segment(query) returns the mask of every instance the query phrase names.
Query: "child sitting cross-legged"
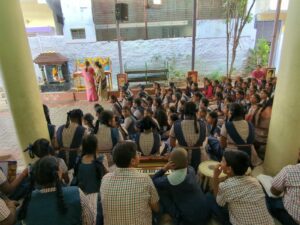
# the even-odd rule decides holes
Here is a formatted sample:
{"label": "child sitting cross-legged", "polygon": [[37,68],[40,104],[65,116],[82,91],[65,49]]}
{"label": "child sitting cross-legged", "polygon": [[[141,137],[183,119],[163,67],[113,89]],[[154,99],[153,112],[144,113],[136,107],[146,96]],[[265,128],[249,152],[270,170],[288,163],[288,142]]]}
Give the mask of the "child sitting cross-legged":
{"label": "child sitting cross-legged", "polygon": [[[213,187],[216,198],[215,201],[212,196],[208,196],[212,213],[222,224],[243,225],[270,225],[274,224],[273,219],[269,213],[266,205],[265,196],[262,188],[257,179],[250,176],[244,175],[250,165],[250,159],[246,152],[229,150],[224,152],[224,155],[221,163],[217,165],[214,171],[213,182]],[[223,182],[219,182],[219,176],[222,171],[229,177]]]}

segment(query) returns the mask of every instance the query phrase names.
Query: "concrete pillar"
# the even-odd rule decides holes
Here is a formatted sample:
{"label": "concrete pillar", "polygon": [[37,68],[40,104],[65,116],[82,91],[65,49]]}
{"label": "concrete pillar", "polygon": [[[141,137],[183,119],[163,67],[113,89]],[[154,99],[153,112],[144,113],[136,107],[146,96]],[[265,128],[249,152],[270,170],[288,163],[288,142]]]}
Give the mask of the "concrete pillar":
{"label": "concrete pillar", "polygon": [[[24,24],[19,0],[10,0],[8,1],[0,1],[0,25],[1,29],[0,42],[0,66],[2,70],[4,84],[6,91],[9,104],[13,117],[15,126],[21,149],[19,153],[23,154],[23,150],[32,142],[39,138],[49,138],[46,121],[43,112],[42,104],[40,96],[40,92],[35,74],[31,55]],[[31,161],[27,153],[23,155],[26,163]]]}
{"label": "concrete pillar", "polygon": [[273,175],[279,172],[285,165],[297,163],[300,144],[300,94],[299,90],[300,78],[300,21],[299,13],[300,5],[300,0],[290,0],[287,16],[286,27],[283,43],[280,65],[279,76],[275,96],[268,140],[264,168],[267,174]]}

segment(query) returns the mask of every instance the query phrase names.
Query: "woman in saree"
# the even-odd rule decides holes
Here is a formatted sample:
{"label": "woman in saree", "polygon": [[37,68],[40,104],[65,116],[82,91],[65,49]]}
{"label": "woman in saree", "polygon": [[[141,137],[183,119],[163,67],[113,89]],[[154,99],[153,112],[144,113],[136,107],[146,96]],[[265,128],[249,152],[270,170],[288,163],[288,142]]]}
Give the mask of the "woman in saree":
{"label": "woman in saree", "polygon": [[95,73],[93,68],[90,65],[89,61],[86,61],[85,64],[85,68],[82,72],[84,79],[85,79],[86,89],[87,100],[91,102],[96,101],[98,101],[98,95],[97,95],[95,83],[94,76]]}
{"label": "woman in saree", "polygon": [[98,96],[100,96],[102,101],[105,100],[107,100],[107,79],[102,66],[99,62],[95,62],[96,70],[97,84],[98,82],[97,88]]}

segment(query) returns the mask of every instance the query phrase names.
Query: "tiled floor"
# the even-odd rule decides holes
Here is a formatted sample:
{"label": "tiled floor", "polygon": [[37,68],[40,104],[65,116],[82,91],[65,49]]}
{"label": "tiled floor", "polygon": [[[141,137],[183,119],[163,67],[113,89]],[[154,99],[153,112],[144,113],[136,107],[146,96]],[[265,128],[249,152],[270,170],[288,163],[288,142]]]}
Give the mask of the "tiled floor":
{"label": "tiled floor", "polygon": [[[20,148],[17,137],[12,116],[9,109],[0,112],[0,155],[12,154],[14,159],[18,160],[18,165],[22,167],[24,164],[20,152]],[[90,113],[94,114],[93,107],[95,103],[91,103],[86,101],[80,101],[76,102],[72,102],[63,104],[48,104],[50,111],[51,122],[57,126],[63,125],[66,121],[66,115],[69,110],[76,108],[82,109],[84,113]],[[100,103],[107,109],[109,108],[109,102]]]}

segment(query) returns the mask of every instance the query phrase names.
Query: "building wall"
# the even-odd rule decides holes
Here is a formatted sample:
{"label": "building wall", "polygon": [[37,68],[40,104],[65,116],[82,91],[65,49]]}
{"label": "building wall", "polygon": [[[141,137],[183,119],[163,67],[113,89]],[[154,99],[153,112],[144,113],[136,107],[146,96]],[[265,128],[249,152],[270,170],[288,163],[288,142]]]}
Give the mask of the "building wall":
{"label": "building wall", "polygon": [[47,4],[40,4],[35,0],[31,0],[33,1],[21,1],[21,6],[23,14],[25,26],[28,27],[41,27],[50,26],[54,28],[55,28],[55,23],[51,9],[49,8]]}
{"label": "building wall", "polygon": [[63,12],[64,18],[64,32],[65,40],[69,42],[78,42],[78,40],[72,40],[71,29],[80,29],[84,28],[85,29],[86,37],[85,42],[94,42],[96,41],[96,37],[95,26],[93,21],[91,0],[61,0],[61,7]]}
{"label": "building wall", "polygon": [[[156,63],[157,61],[162,62],[166,60],[173,69],[173,72],[179,72],[184,74],[191,69],[191,54],[192,42],[191,38],[172,38],[170,39],[161,39],[145,40],[127,41],[122,43],[123,57],[123,62],[129,67],[141,67],[147,62],[151,62]],[[98,57],[96,56],[110,57],[112,61],[113,78],[119,71],[119,66],[117,45],[116,41],[109,42],[79,43],[71,43],[67,41],[61,36],[46,37],[30,37],[29,40],[33,58],[37,56],[41,51],[54,51],[59,52],[69,59],[70,72],[74,72],[76,59],[81,59],[87,57]],[[214,72],[225,74],[226,66],[226,38],[197,38],[196,47],[196,69],[203,75],[208,75]],[[241,70],[246,59],[249,48],[253,48],[254,40],[249,36],[241,36],[240,45],[237,50],[237,54],[235,66],[236,70]],[[41,76],[40,70],[35,65],[37,76]],[[114,79],[114,85],[116,85],[116,79]]]}

